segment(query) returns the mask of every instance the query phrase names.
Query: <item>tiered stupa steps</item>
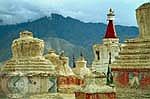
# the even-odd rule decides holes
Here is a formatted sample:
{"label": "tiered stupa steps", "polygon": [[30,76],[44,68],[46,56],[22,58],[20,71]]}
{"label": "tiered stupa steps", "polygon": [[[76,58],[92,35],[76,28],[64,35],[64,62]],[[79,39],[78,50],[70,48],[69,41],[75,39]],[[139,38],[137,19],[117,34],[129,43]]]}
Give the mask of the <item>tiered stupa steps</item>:
{"label": "tiered stupa steps", "polygon": [[55,70],[55,66],[48,60],[43,57],[44,49],[44,41],[40,39],[36,38],[34,38],[32,32],[26,31],[22,31],[24,32],[20,32],[20,38],[14,40],[11,47],[12,49],[12,53],[13,57],[9,60],[7,61],[5,65],[2,69],[3,72],[18,72],[27,73],[32,72],[54,74]]}
{"label": "tiered stupa steps", "polygon": [[122,51],[120,52],[118,57],[116,57],[116,61],[112,64],[112,67],[115,68],[115,67],[117,68],[121,67],[119,68],[150,68],[150,64],[149,66],[150,62],[150,39],[145,40],[139,39],[130,39],[132,40],[128,40],[124,43],[126,43],[126,45],[122,47]]}

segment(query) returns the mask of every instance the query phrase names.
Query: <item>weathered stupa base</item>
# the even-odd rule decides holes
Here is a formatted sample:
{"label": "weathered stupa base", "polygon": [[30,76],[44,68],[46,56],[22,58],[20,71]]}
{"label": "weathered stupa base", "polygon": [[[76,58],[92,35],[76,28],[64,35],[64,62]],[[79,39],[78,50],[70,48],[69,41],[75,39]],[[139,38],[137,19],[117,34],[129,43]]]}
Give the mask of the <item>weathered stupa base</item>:
{"label": "weathered stupa base", "polygon": [[30,96],[28,99],[75,99],[75,95],[73,94],[68,94],[64,93],[66,94],[62,93],[45,93],[43,94],[39,94]]}
{"label": "weathered stupa base", "polygon": [[[87,75],[85,80],[85,84],[78,89],[75,93],[75,99],[116,99],[116,92],[115,88],[113,88],[107,85],[106,84],[102,79],[106,78],[105,77],[102,73],[102,75],[98,75],[92,74],[91,75]],[[98,81],[98,79],[102,81],[99,83],[97,83]]]}
{"label": "weathered stupa base", "polygon": [[144,90],[143,90],[139,88],[116,88],[116,90],[117,94],[116,92],[117,99],[150,99],[150,94],[149,93],[150,89]]}

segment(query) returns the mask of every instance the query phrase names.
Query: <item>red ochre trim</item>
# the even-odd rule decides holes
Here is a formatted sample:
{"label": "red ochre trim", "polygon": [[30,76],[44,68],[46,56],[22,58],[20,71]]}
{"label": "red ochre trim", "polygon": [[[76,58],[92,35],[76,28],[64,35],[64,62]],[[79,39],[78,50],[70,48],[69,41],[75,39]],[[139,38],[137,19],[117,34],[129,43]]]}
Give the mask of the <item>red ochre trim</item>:
{"label": "red ochre trim", "polygon": [[132,71],[137,72],[150,72],[150,68],[111,68],[113,72],[114,71],[123,71],[134,72]]}
{"label": "red ochre trim", "polygon": [[116,93],[115,92],[109,93],[105,92],[107,93],[103,92],[105,93],[89,93],[79,92],[75,92],[75,95],[76,99],[116,99]]}
{"label": "red ochre trim", "polygon": [[92,95],[93,94],[116,94],[116,92],[110,92],[98,93],[100,92],[94,93],[82,92],[74,92],[76,93],[80,94],[79,93]]}
{"label": "red ochre trim", "polygon": [[114,28],[113,20],[109,20],[109,21],[105,35],[104,39],[105,38],[117,38],[116,35],[115,26]]}

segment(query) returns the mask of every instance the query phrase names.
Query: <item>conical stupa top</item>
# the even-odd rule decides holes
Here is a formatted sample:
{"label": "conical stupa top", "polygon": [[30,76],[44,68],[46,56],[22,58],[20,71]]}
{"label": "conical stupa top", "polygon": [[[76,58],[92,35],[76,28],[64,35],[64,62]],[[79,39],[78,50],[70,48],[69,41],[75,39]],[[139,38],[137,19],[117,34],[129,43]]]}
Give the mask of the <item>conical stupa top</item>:
{"label": "conical stupa top", "polygon": [[113,10],[110,8],[109,13],[107,15],[107,19],[109,22],[107,26],[107,30],[106,31],[104,39],[105,38],[117,38],[114,24],[113,22],[114,18],[115,15]]}
{"label": "conical stupa top", "polygon": [[[104,81],[102,80],[105,79],[105,76],[102,74],[98,75],[92,74],[88,75],[86,75],[85,78],[85,85],[84,86],[80,86],[82,87],[77,91],[85,93],[109,93],[116,92],[114,91],[116,90],[111,87],[106,85]],[[99,81],[100,81],[98,85],[97,82]],[[99,80],[100,78],[101,80]]]}

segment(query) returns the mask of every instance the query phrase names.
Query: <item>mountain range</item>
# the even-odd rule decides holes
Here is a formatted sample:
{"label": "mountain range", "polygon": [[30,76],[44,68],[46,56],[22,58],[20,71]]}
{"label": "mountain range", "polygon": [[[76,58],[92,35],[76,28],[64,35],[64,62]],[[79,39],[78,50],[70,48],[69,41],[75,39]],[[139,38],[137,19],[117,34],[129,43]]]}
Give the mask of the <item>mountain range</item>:
{"label": "mountain range", "polygon": [[[70,57],[70,63],[72,58],[73,54],[77,59],[82,52],[89,64],[92,62],[93,58],[92,45],[94,44],[101,43],[102,39],[104,36],[107,25],[108,24],[101,23],[97,23],[83,22],[79,20],[69,17],[65,17],[61,15],[53,13],[52,12],[51,16],[45,16],[35,20],[22,23],[15,24],[9,25],[0,25],[0,46],[1,44],[0,51],[0,60],[1,62],[5,61],[10,58],[11,58],[11,44],[13,40],[19,37],[19,32],[25,30],[27,30],[33,32],[34,36],[44,40],[45,42],[45,53],[50,49],[55,49],[58,55],[60,51],[64,50],[66,55]],[[124,42],[124,39],[137,37],[139,32],[137,27],[133,26],[127,26],[115,25],[116,29],[117,35],[120,39],[120,42]],[[116,20],[119,21],[121,20]]]}

